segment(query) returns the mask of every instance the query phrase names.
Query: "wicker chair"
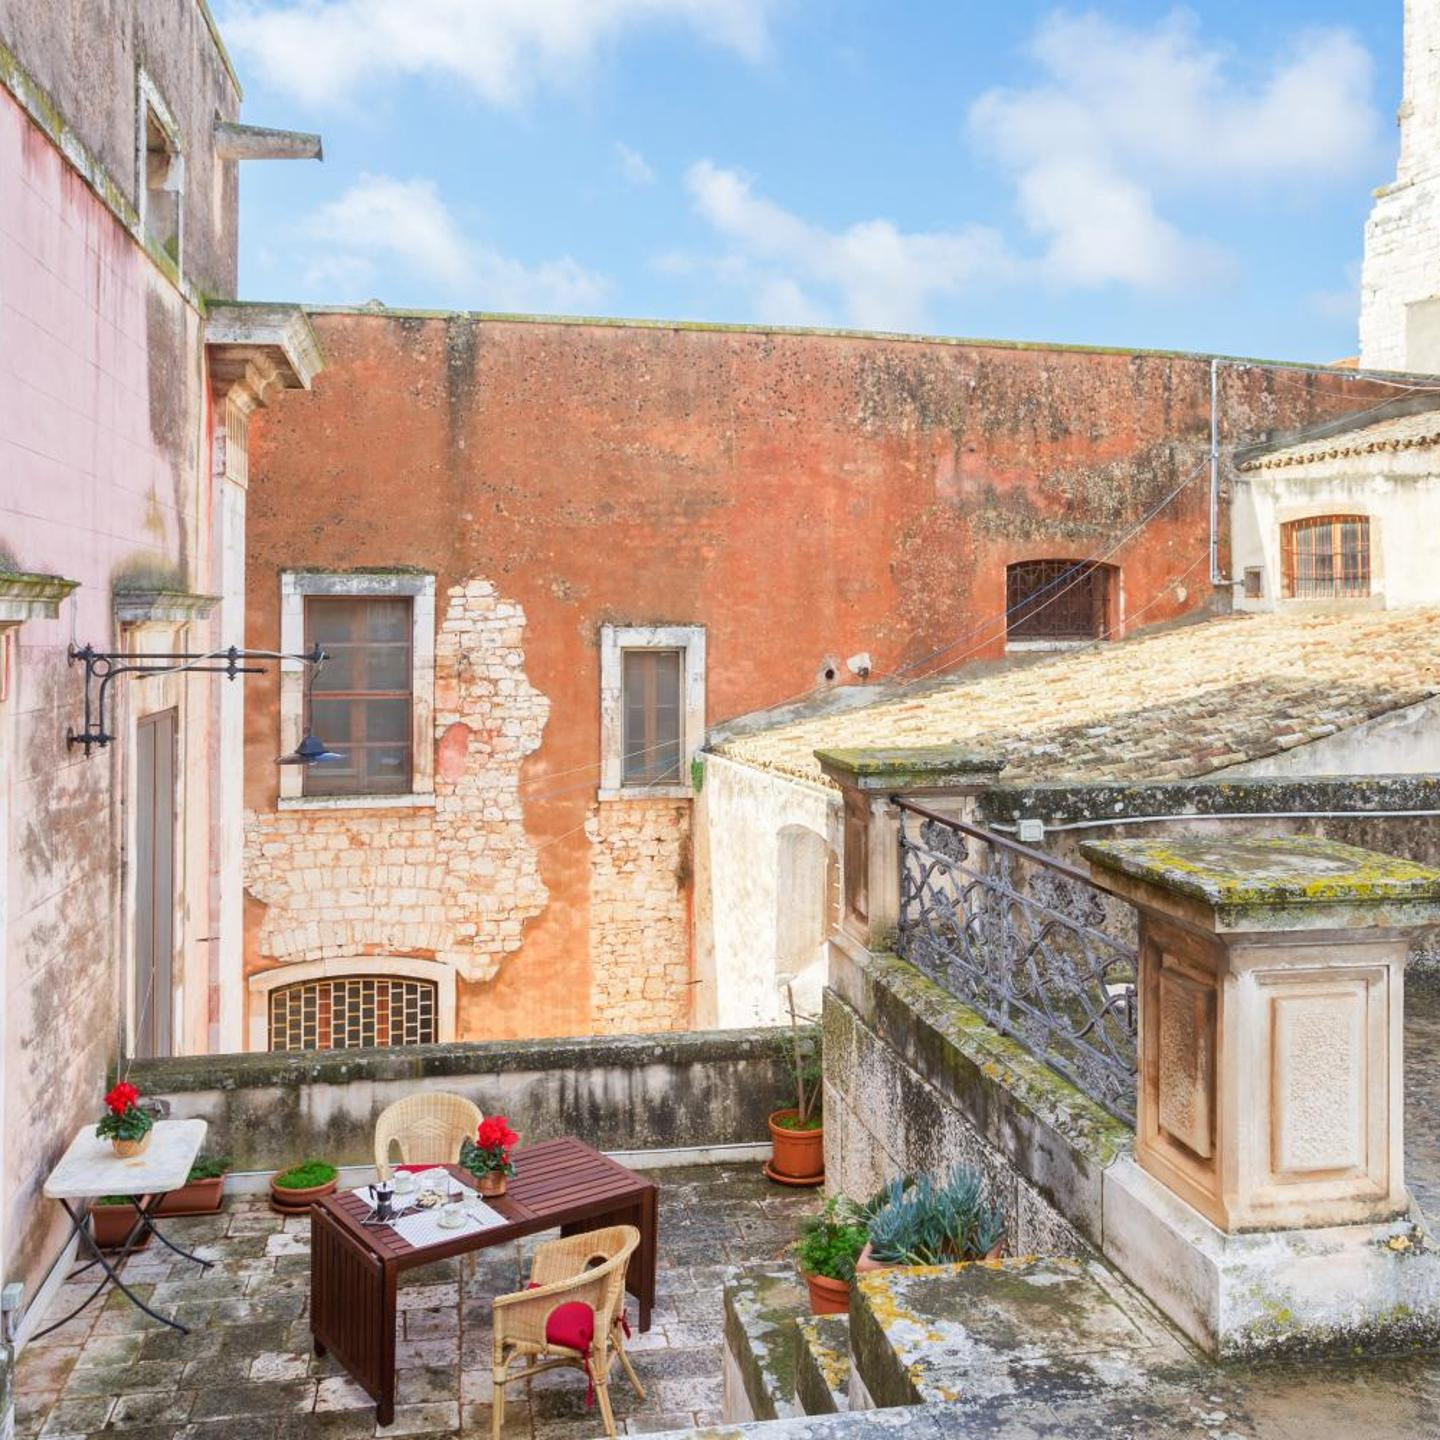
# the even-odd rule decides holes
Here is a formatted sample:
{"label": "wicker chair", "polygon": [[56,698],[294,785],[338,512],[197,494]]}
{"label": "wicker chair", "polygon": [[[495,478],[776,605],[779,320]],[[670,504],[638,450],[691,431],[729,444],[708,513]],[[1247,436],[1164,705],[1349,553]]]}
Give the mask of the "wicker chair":
{"label": "wicker chair", "polygon": [[381,1177],[388,1179],[395,1161],[391,1157],[391,1145],[398,1145],[401,1164],[448,1164],[457,1162],[462,1139],[474,1137],[484,1115],[473,1103],[461,1096],[435,1091],[421,1091],[388,1105],[378,1118],[375,1131],[375,1163]]}
{"label": "wicker chair", "polygon": [[[625,1350],[625,1275],[628,1262],[641,1239],[634,1226],[615,1226],[566,1237],[538,1245],[532,1261],[530,1289],[496,1297],[493,1303],[494,1346],[492,1440],[499,1440],[504,1422],[505,1388],[508,1381],[528,1381],[547,1370],[565,1365],[586,1370],[598,1398],[607,1436],[615,1437],[616,1431],[608,1384],[612,1362],[618,1358],[641,1401],[646,1394]],[[593,1336],[588,1350],[547,1337],[551,1317],[560,1307],[578,1303],[589,1308],[593,1316]],[[521,1356],[526,1367],[511,1374],[510,1363]]]}

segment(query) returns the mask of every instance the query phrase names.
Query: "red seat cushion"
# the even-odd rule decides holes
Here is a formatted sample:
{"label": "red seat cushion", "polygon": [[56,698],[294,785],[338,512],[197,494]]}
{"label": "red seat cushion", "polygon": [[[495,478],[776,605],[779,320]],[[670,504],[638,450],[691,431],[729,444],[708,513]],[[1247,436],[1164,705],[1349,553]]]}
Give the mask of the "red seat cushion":
{"label": "red seat cushion", "polygon": [[595,1319],[592,1307],[584,1302],[575,1301],[560,1305],[548,1316],[546,1326],[546,1342],[585,1352],[590,1350],[594,1337]]}

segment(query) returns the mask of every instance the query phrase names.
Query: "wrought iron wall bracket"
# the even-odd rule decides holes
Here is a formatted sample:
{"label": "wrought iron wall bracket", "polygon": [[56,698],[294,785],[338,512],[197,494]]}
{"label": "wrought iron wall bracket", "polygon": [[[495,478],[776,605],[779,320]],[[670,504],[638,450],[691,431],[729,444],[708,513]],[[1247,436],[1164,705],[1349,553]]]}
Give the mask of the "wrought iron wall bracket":
{"label": "wrought iron wall bracket", "polygon": [[87,758],[94,748],[107,748],[117,737],[107,728],[114,709],[106,710],[111,682],[124,675],[219,674],[232,681],[241,675],[266,673],[268,666],[243,663],[256,660],[273,661],[292,659],[318,667],[329,657],[317,643],[311,652],[300,654],[262,650],[250,650],[232,646],[218,652],[194,653],[185,652],[136,655],[125,652],[98,652],[89,643],[79,648],[72,643],[67,650],[70,664],[81,663],[85,668],[84,729],[78,732],[69,727],[66,737],[68,747],[82,746]]}

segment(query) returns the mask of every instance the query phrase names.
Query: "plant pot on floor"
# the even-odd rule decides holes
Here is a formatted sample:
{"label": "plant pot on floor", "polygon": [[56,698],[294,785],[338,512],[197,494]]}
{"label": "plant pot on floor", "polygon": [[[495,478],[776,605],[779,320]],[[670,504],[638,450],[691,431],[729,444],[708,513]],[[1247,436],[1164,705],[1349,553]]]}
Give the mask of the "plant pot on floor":
{"label": "plant pot on floor", "polygon": [[328,1172],[329,1178],[311,1185],[280,1185],[276,1183],[306,1166],[294,1166],[290,1169],[271,1176],[271,1209],[278,1215],[306,1215],[314,1202],[334,1193],[338,1182],[338,1175],[333,1165],[325,1165],[323,1170]]}
{"label": "plant pot on floor", "polygon": [[[91,1232],[97,1246],[103,1250],[118,1250],[123,1246],[138,1217],[138,1213],[134,1203],[107,1204],[92,1202],[89,1208]],[[143,1249],[150,1243],[151,1235],[150,1230],[144,1230],[132,1249],[132,1253]]]}
{"label": "plant pot on floor", "polygon": [[792,1128],[782,1123],[787,1117],[794,1118],[798,1112],[793,1108],[775,1111],[769,1117],[768,1126],[772,1141],[772,1156],[767,1169],[773,1178],[794,1184],[818,1185],[824,1179],[824,1137],[823,1126],[807,1129]]}
{"label": "plant pot on floor", "polygon": [[156,1207],[155,1214],[162,1216],[197,1216],[217,1213],[222,1208],[224,1176],[192,1181],[165,1195]]}
{"label": "plant pot on floor", "polygon": [[846,1282],[826,1276],[804,1272],[810,1299],[811,1312],[817,1315],[848,1314],[849,1308],[850,1285]]}

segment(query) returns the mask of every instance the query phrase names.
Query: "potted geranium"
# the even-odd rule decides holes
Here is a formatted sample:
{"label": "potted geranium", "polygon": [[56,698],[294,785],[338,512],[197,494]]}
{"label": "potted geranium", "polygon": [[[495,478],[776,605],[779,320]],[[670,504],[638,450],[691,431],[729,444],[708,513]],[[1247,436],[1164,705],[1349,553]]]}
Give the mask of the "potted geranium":
{"label": "potted geranium", "polygon": [[96,1125],[96,1137],[111,1140],[114,1151],[122,1159],[142,1153],[149,1145],[154,1123],[153,1115],[139,1106],[140,1093],[134,1085],[121,1080],[104,1097],[106,1112]]}
{"label": "potted geranium", "polygon": [[[99,1249],[114,1250],[122,1247],[138,1219],[138,1209],[129,1196],[110,1195],[97,1198],[90,1203],[89,1210],[92,1237]],[[144,1249],[149,1243],[152,1233],[145,1228],[133,1245],[132,1252]],[[141,1197],[142,1203],[148,1197]]]}
{"label": "potted geranium", "polygon": [[820,1102],[822,1069],[819,1039],[814,1031],[800,1026],[791,989],[787,986],[791,1022],[789,1031],[780,1040],[781,1051],[795,1085],[795,1105],[773,1111],[767,1119],[772,1143],[772,1157],[765,1167],[766,1175],[780,1183],[799,1186],[816,1186],[824,1181],[824,1136]]}
{"label": "potted geranium", "polygon": [[193,1163],[183,1186],[164,1195],[156,1207],[156,1214],[170,1216],[191,1216],[217,1213],[222,1207],[224,1177],[234,1165],[230,1157],[213,1157],[201,1154]]}
{"label": "potted geranium", "polygon": [[855,1274],[856,1262],[867,1242],[867,1232],[859,1209],[840,1197],[831,1197],[819,1215],[805,1223],[801,1237],[794,1247],[795,1258],[807,1282],[812,1314],[848,1313],[850,1286]]}
{"label": "potted geranium", "polygon": [[510,1128],[506,1116],[488,1116],[481,1121],[474,1140],[467,1138],[461,1144],[459,1163],[475,1177],[479,1194],[494,1197],[505,1194],[508,1178],[516,1173],[510,1157],[510,1150],[520,1137]]}
{"label": "potted geranium", "polygon": [[271,1209],[281,1215],[297,1215],[306,1213],[313,1202],[336,1191],[338,1169],[327,1161],[307,1160],[278,1173],[269,1181]]}

